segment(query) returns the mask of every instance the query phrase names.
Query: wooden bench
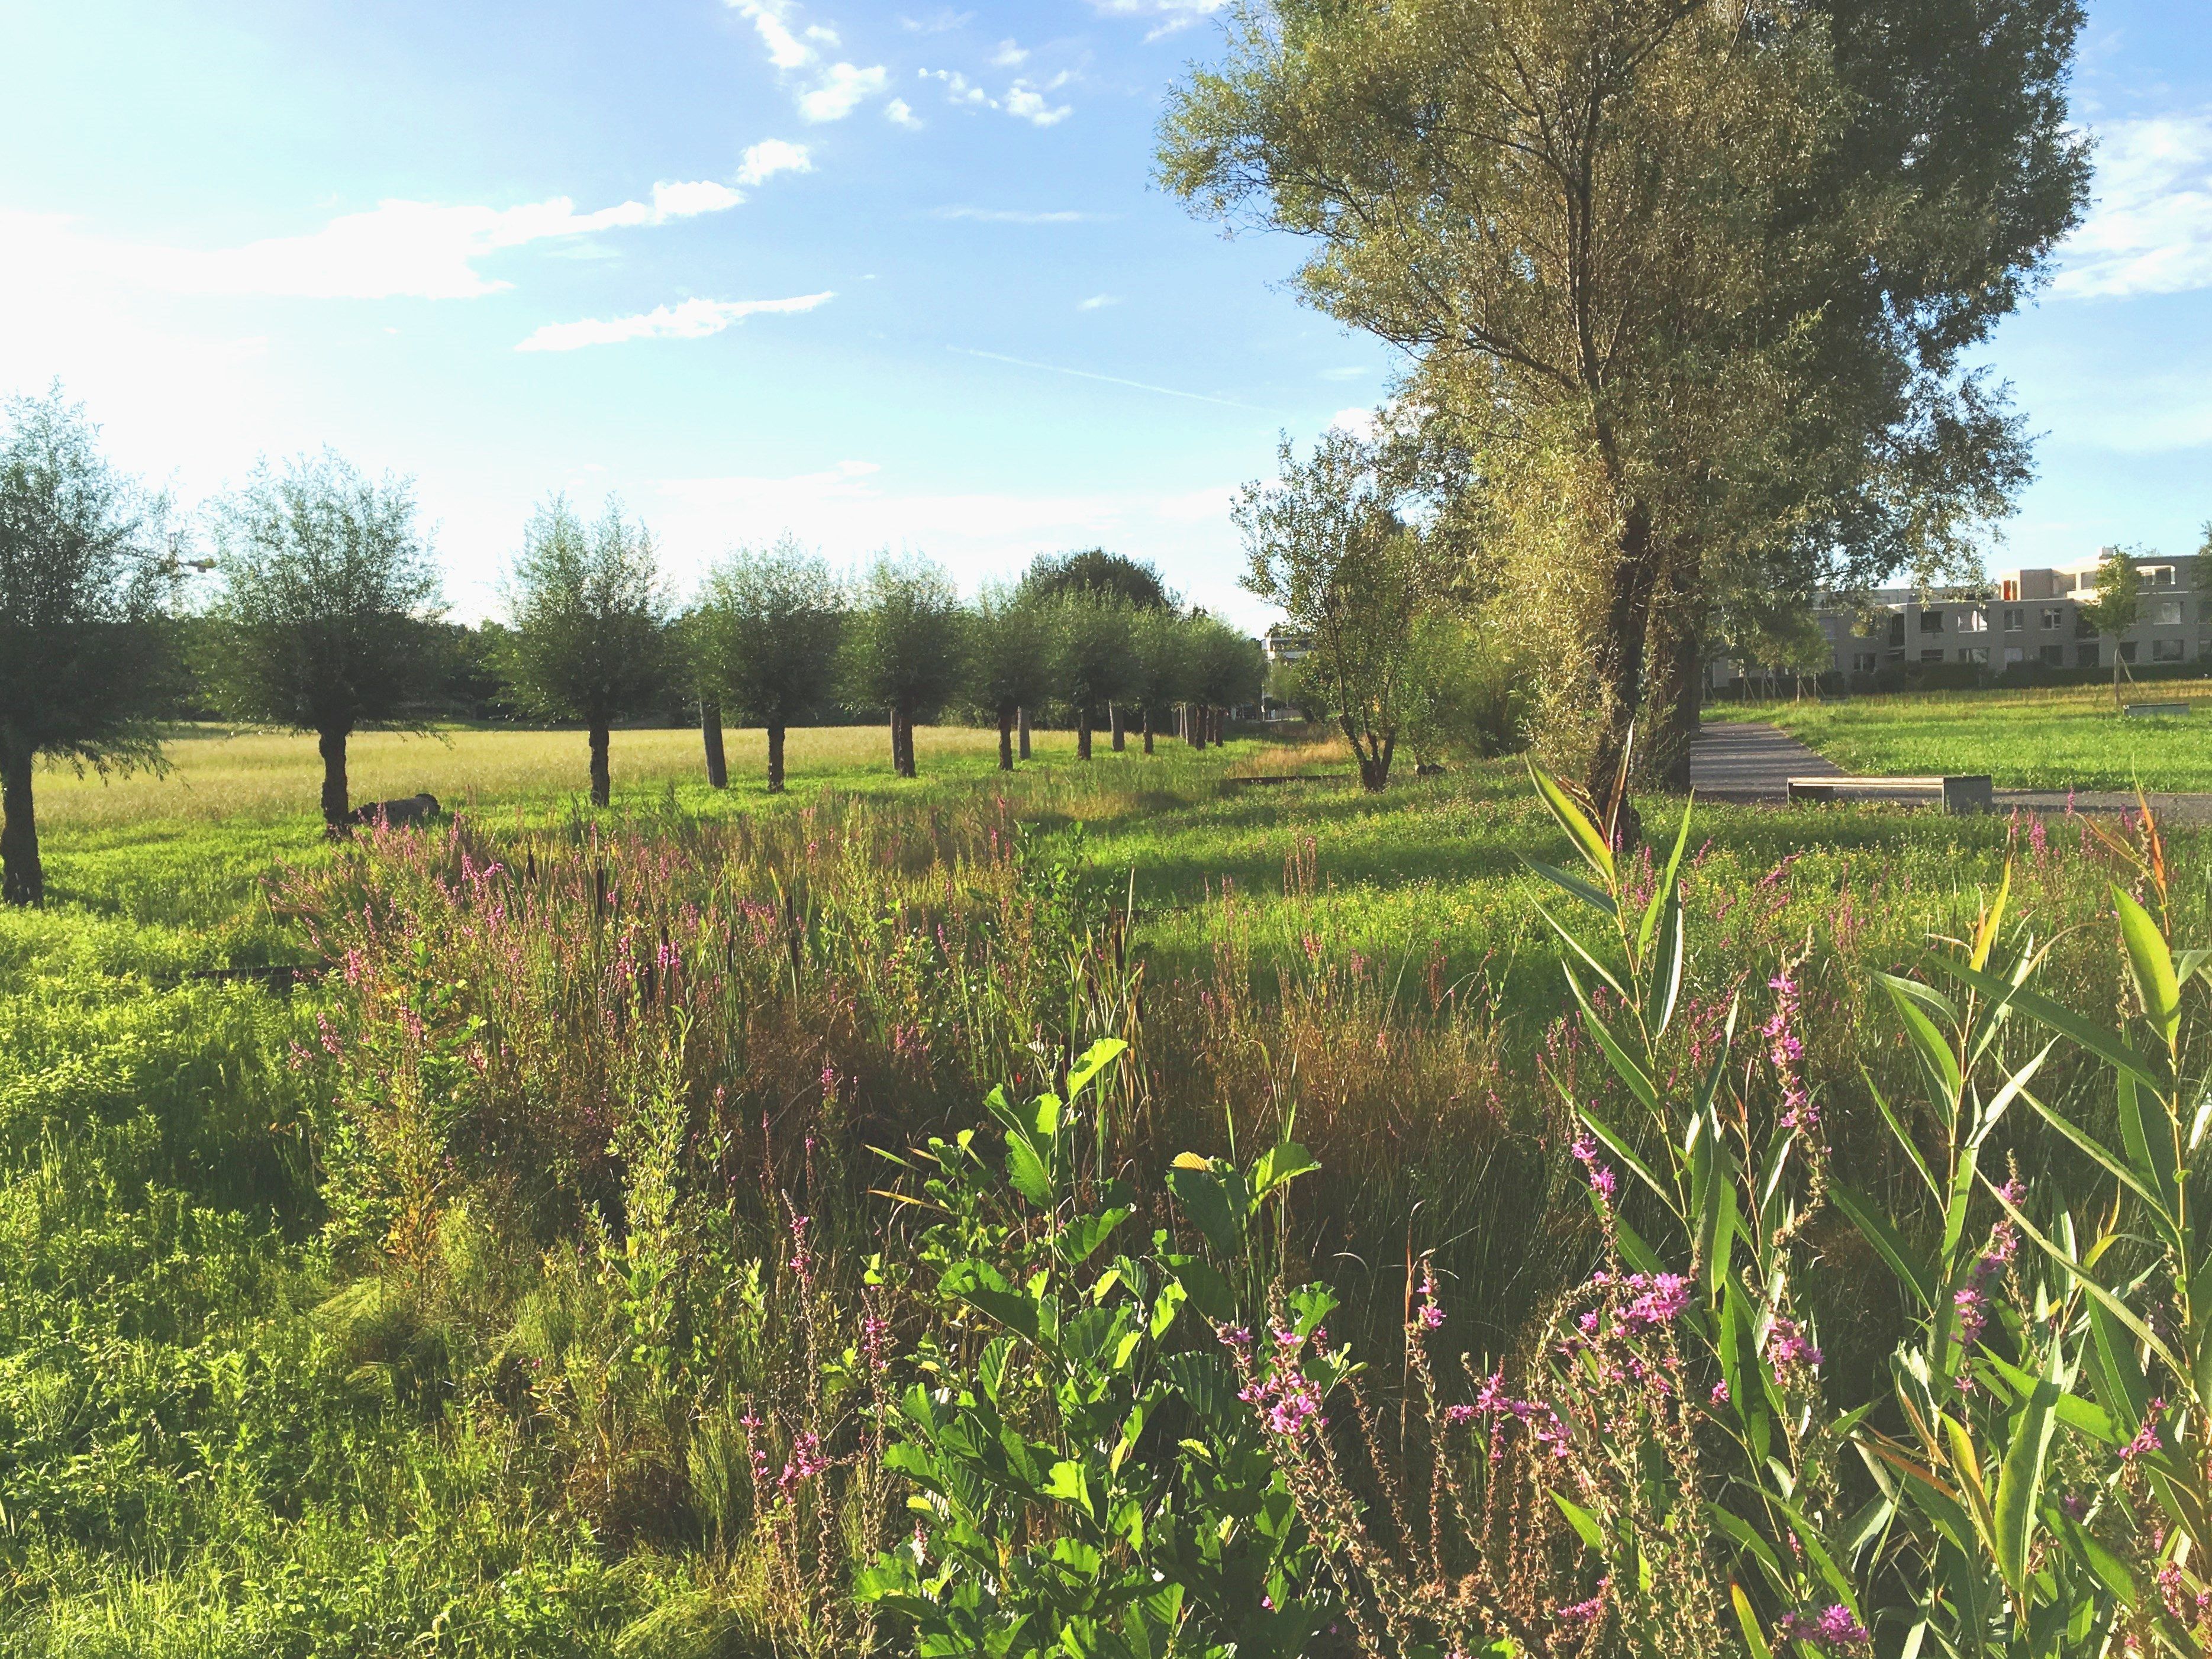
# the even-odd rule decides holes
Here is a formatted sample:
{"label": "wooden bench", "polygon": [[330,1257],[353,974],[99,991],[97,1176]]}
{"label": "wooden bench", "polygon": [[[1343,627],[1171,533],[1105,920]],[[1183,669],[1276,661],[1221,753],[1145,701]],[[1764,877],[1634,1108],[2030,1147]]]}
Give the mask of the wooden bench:
{"label": "wooden bench", "polygon": [[2124,714],[2130,717],[2165,717],[2185,716],[2190,713],[2191,705],[2185,702],[2165,702],[2132,703],[2124,706]]}
{"label": "wooden bench", "polygon": [[1925,777],[1875,777],[1790,776],[1785,785],[1789,800],[1832,800],[1846,794],[1927,793],[1939,797],[1944,812],[1954,816],[1994,811],[1993,781],[1990,775],[1958,775]]}

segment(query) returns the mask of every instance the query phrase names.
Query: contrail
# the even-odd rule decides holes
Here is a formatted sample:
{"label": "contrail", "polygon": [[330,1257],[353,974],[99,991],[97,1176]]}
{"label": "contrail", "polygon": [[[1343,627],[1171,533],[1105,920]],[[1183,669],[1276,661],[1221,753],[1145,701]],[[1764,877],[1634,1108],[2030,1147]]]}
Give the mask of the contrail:
{"label": "contrail", "polygon": [[1264,413],[1270,412],[1255,405],[1206,394],[1201,394],[1119,377],[991,352],[956,346],[947,346],[949,351],[991,361],[1137,389],[1166,396]]}

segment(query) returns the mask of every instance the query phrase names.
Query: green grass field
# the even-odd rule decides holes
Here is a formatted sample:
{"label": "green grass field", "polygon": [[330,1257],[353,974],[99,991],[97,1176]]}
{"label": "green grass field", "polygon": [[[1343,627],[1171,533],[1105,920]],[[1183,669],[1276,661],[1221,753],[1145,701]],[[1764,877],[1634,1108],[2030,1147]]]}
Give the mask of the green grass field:
{"label": "green grass field", "polygon": [[2128,717],[2115,712],[2108,687],[1948,692],[1856,697],[1843,702],[1713,703],[1707,710],[1709,719],[1771,720],[1854,774],[1900,775],[1988,773],[1998,788],[2128,790],[2187,793],[2212,791],[2212,681],[2190,679],[2123,688],[2127,702],[2189,702],[2191,712],[2183,717]]}
{"label": "green grass field", "polygon": [[[1606,1097],[1595,1054],[1571,1023],[1543,888],[1521,858],[1567,859],[1516,758],[1359,793],[1337,745],[1255,741],[1075,761],[1065,734],[1040,734],[1037,761],[1002,780],[988,732],[922,732],[920,780],[891,778],[883,732],[860,728],[793,734],[793,794],[764,795],[756,739],[732,737],[732,788],[706,788],[690,732],[617,733],[613,809],[584,807],[581,735],[484,731],[362,742],[353,771],[361,798],[429,791],[470,806],[478,836],[333,850],[319,838],[312,744],[272,735],[183,738],[166,779],[42,779],[52,905],[0,916],[0,1656],[750,1656],[803,1652],[797,1589],[708,1521],[701,1436],[748,1398],[784,1399],[801,1370],[772,1289],[787,1221],[773,1193],[806,1182],[823,1281],[855,1295],[866,1260],[901,1237],[874,1152],[977,1122],[982,1091],[1049,1044],[1115,1029],[1136,1042],[1120,1141],[1131,1170],[1158,1171],[1178,1151],[1259,1145],[1291,1118],[1322,1169],[1301,1185],[1288,1249],[1347,1300],[1330,1324],[1361,1351],[1387,1353],[1401,1327],[1407,1258],[1428,1249],[1450,1291],[1453,1352],[1503,1352],[1526,1316],[1595,1259],[1560,1094]],[[1909,969],[1932,939],[1963,934],[2010,859],[2015,905],[2055,946],[2044,982],[2084,1007],[2121,995],[2106,924],[2114,865],[2086,831],[1872,807],[1803,815],[1700,805],[1692,825],[1685,1027],[1711,1036],[1735,995],[1761,1020],[1771,974],[1790,963],[1804,988],[1808,1077],[1832,1099],[1838,1167],[1864,1188],[1905,1194],[1856,1099],[1863,1067],[1907,1089],[1892,1027],[1869,1000],[1869,970]],[[611,872],[605,908],[647,962],[675,938],[688,973],[721,975],[693,1026],[702,1146],[763,1165],[686,1164],[686,1285],[738,1286],[696,1328],[752,1333],[736,1358],[686,1359],[658,1382],[625,1360],[632,1266],[604,1224],[624,1196],[587,1178],[626,1132],[595,1115],[626,1093],[623,1008],[592,896],[599,866]],[[574,1131],[557,1154],[458,1140],[436,1160],[412,1249],[388,1247],[378,1114],[410,1078],[470,1088],[453,1054],[405,1048],[432,1005],[545,1052],[483,1122]],[[1877,1378],[1895,1332],[1864,1256],[1838,1245],[1811,1295],[1837,1376]],[[2172,844],[2179,931],[2212,939],[2212,863],[2185,830]],[[540,872],[527,921],[469,906],[484,855]],[[345,969],[283,993],[227,970],[329,954]],[[354,986],[344,939],[384,954],[383,1004]],[[2041,1170],[2057,1155],[2022,1121],[2002,1150]],[[2087,1072],[2056,1060],[2040,1086],[2064,1103]],[[767,1314],[745,1298],[744,1261],[769,1263]]]}

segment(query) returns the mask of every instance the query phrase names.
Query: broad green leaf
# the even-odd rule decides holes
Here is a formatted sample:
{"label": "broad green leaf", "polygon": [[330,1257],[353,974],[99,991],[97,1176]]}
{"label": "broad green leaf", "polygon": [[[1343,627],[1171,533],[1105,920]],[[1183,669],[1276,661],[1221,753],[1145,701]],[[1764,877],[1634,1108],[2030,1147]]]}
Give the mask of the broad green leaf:
{"label": "broad green leaf", "polygon": [[2006,1003],[2067,1036],[2102,1058],[2155,1087],[2160,1080],[2150,1065],[2123,1039],[2046,997],[1948,957],[1937,956],[1929,958],[1931,968],[1981,990],[1996,1002]]}
{"label": "broad green leaf", "polygon": [[1302,1175],[1319,1170],[1321,1164],[1301,1146],[1285,1140],[1263,1152],[1255,1165],[1250,1184],[1255,1205],[1272,1190]]}
{"label": "broad green leaf", "polygon": [[1893,975],[1879,975],[1877,978],[1889,995],[1922,1070],[1929,1103],[1938,1119],[1948,1127],[1953,1122],[1963,1083],[1956,1057],[1936,1026],[1913,1000],[1902,993]]}
{"label": "broad green leaf", "polygon": [[2028,1562],[2050,1445],[2056,1425],[2055,1407],[2060,1394],[2057,1348],[2054,1343],[2048,1370],[2038,1382],[2017,1421],[2000,1471],[1994,1510],[1996,1553],[1999,1567],[2014,1592],[2016,1604],[2025,1607]]}
{"label": "broad green leaf", "polygon": [[1554,1489],[1547,1489],[1549,1495],[1575,1532],[1589,1548],[1603,1553],[1604,1545],[1603,1534],[1595,1518]]}
{"label": "broad green leaf", "polygon": [[1756,1614],[1741,1585],[1732,1582],[1729,1587],[1730,1599],[1752,1659],[1771,1659],[1771,1650],[1762,1632]]}
{"label": "broad green leaf", "polygon": [[1095,1042],[1069,1072],[1067,1082],[1067,1096],[1071,1102],[1097,1077],[1127,1050],[1128,1043],[1119,1037],[1106,1037]]}
{"label": "broad green leaf", "polygon": [[1552,865],[1523,854],[1519,855],[1525,866],[1571,896],[1609,916],[1616,915],[1616,906],[1612,899],[1581,878]]}
{"label": "broad green leaf", "polygon": [[1240,1255],[1243,1236],[1243,1220],[1231,1203],[1221,1179],[1211,1170],[1177,1167],[1168,1171],[1168,1183],[1173,1197],[1220,1257],[1231,1261]]}
{"label": "broad green leaf", "polygon": [[2140,1170],[2147,1174],[2158,1194],[2161,1210],[2169,1217],[2179,1214],[2180,1205],[2172,1131],[2160,1109],[2155,1116],[2143,1107],[2143,1091],[2135,1079],[2124,1073],[2116,1075],[2116,1104],[2124,1146]]}
{"label": "broad green leaf", "polygon": [[1602,835],[1557,781],[1530,761],[1528,769],[1545,805],[1609,890],[1618,886],[1615,860]]}
{"label": "broad green leaf", "polygon": [[1055,1199],[1054,1182],[1030,1140],[1018,1133],[1010,1133],[1006,1139],[1007,1179],[1019,1194],[1039,1208],[1050,1208]]}
{"label": "broad green leaf", "polygon": [[1669,1026],[1678,1001],[1686,956],[1684,916],[1679,902],[1670,897],[1667,903],[1658,938],[1658,949],[1651,959],[1644,1014],[1645,1024],[1655,1038]]}
{"label": "broad green leaf", "polygon": [[1678,899],[1677,884],[1680,867],[1688,837],[1694,798],[1686,800],[1681,823],[1667,866],[1647,904],[1638,930],[1638,953],[1649,951],[1656,934],[1657,924],[1670,898]]}
{"label": "broad green leaf", "polygon": [[2180,991],[2170,951],[2155,922],[2142,906],[2116,884],[2112,888],[2120,930],[2147,1018],[2170,1050],[2174,1047],[2179,1030]]}

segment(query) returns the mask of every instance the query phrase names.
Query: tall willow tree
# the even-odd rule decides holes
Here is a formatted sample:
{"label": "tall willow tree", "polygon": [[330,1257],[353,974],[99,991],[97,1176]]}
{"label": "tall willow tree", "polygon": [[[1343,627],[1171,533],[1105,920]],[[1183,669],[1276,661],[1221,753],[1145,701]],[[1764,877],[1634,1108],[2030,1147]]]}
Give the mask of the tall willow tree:
{"label": "tall willow tree", "polygon": [[605,808],[611,801],[610,734],[612,723],[650,708],[664,688],[671,656],[670,609],[651,535],[611,499],[596,525],[586,526],[563,497],[556,495],[535,510],[504,593],[509,620],[501,666],[519,700],[544,715],[584,723],[588,733],[589,773],[593,805]]}
{"label": "tall willow tree", "polygon": [[1201,213],[1313,239],[1298,280],[1309,302],[1411,353],[1401,405],[1440,430],[1424,438],[1455,458],[1447,523],[1464,532],[1490,582],[1516,586],[1523,610],[1554,620],[1588,718],[1583,769],[1594,798],[1611,811],[1645,692],[1654,624],[1693,662],[1710,584],[1721,562],[1765,560],[1790,572],[1864,550],[1859,567],[1907,554],[1912,526],[1936,544],[1992,505],[1985,477],[2018,476],[2019,434],[1992,398],[1956,374],[1957,356],[2013,304],[2080,207],[2084,159],[2065,129],[2063,81],[2081,13],[2072,0],[1239,0],[1224,63],[1192,74],[1164,118],[1164,179]]}
{"label": "tall willow tree", "polygon": [[46,890],[33,802],[35,764],[42,756],[102,770],[160,760],[151,717],[159,708],[171,655],[167,612],[174,568],[161,535],[166,501],[112,468],[99,451],[97,430],[57,386],[44,398],[15,398],[0,408],[0,901],[14,905],[40,904]]}

